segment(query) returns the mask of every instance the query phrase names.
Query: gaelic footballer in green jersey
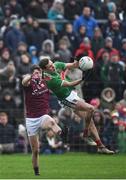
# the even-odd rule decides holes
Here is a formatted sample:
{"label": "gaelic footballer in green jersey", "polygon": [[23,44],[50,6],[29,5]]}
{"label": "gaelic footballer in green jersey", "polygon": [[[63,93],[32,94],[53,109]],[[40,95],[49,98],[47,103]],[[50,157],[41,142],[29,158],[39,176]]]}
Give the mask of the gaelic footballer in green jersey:
{"label": "gaelic footballer in green jersey", "polygon": [[85,124],[84,137],[87,141],[88,133],[89,128],[91,132],[94,135],[95,141],[98,146],[98,150],[108,154],[113,154],[114,152],[107,149],[102,143],[99,136],[93,120],[94,107],[91,105],[87,103],[81,98],[80,98],[74,90],[74,87],[82,82],[82,79],[80,79],[73,81],[69,81],[64,75],[64,78],[62,78],[63,74],[64,71],[68,69],[77,68],[79,67],[79,62],[77,61],[72,62],[74,63],[70,63],[56,62],[54,63],[47,57],[40,59],[39,65],[40,67],[44,72],[45,78],[47,85],[47,86],[58,98],[61,103],[74,109],[74,111],[81,119],[85,120]]}

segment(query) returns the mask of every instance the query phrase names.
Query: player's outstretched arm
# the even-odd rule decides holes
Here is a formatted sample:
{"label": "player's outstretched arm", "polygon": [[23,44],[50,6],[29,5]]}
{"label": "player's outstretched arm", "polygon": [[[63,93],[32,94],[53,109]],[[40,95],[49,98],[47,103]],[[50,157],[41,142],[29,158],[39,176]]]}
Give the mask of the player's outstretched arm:
{"label": "player's outstretched arm", "polygon": [[28,74],[24,76],[22,81],[22,85],[26,87],[30,85],[31,76],[32,75]]}
{"label": "player's outstretched arm", "polygon": [[63,81],[62,84],[63,87],[68,87],[75,86],[81,83],[82,81],[82,79],[78,79],[80,80],[70,81],[72,82],[67,81]]}
{"label": "player's outstretched arm", "polygon": [[79,59],[81,58],[77,57],[73,57],[71,58],[73,62],[71,63],[66,63],[66,69],[68,69],[79,68]]}

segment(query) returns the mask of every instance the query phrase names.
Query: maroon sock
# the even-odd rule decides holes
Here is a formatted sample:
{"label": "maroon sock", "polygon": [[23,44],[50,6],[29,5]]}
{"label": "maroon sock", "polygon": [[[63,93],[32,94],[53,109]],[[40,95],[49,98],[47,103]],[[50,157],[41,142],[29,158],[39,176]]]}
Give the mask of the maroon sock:
{"label": "maroon sock", "polygon": [[88,135],[88,129],[84,129],[83,136],[83,137],[87,137]]}
{"label": "maroon sock", "polygon": [[104,146],[103,145],[100,139],[98,139],[94,141],[96,142],[96,143],[98,147]]}

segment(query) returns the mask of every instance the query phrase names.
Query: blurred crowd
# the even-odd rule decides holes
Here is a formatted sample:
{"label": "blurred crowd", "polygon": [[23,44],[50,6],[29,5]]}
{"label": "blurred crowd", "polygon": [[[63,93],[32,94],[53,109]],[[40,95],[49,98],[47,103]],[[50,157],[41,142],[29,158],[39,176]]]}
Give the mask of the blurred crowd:
{"label": "blurred crowd", "polygon": [[[29,152],[29,147],[25,132],[23,92],[21,82],[23,75],[30,73],[31,64],[38,64],[40,56],[50,56],[53,61],[62,61],[66,63],[71,62],[73,56],[90,56],[94,62],[94,68],[90,71],[85,73],[78,69],[74,69],[68,72],[68,76],[74,80],[79,78],[85,75],[85,81],[76,87],[79,94],[82,97],[88,102],[96,107],[94,115],[94,121],[102,140],[107,147],[118,152],[126,152],[126,1],[124,0],[38,0],[1,0],[0,3],[0,153],[5,152]],[[52,132],[44,133],[40,135],[40,148],[42,153],[60,153],[71,150],[86,150],[83,139],[84,122],[68,109],[64,109],[59,106],[57,99],[52,93],[50,99],[51,114],[62,127],[63,132],[61,137],[55,137]]]}

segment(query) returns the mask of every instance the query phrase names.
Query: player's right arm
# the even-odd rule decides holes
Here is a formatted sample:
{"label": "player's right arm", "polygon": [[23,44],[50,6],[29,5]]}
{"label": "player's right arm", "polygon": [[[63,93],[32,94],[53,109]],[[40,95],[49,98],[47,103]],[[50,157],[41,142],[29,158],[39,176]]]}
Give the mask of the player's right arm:
{"label": "player's right arm", "polygon": [[22,81],[22,85],[26,87],[28,87],[30,84],[31,79],[31,75],[29,74],[28,74],[24,76]]}
{"label": "player's right arm", "polygon": [[74,81],[68,82],[70,81],[64,81],[66,80],[62,81],[62,82],[61,86],[66,87],[72,87],[77,85],[81,83],[82,81],[82,79],[79,79]]}

